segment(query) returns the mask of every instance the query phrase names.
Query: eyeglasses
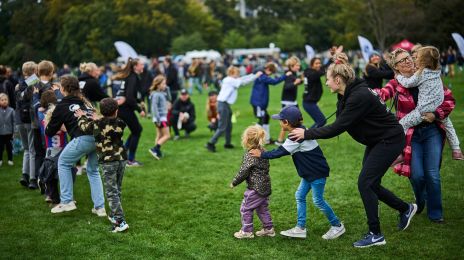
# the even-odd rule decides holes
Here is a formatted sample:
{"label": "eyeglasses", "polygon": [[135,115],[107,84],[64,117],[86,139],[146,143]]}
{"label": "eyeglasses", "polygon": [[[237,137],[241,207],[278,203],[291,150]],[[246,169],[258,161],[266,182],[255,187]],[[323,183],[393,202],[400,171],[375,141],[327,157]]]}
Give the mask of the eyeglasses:
{"label": "eyeglasses", "polygon": [[413,59],[409,56],[406,56],[406,57],[396,62],[395,61],[395,65],[402,63],[406,63],[407,61],[411,62],[412,60]]}

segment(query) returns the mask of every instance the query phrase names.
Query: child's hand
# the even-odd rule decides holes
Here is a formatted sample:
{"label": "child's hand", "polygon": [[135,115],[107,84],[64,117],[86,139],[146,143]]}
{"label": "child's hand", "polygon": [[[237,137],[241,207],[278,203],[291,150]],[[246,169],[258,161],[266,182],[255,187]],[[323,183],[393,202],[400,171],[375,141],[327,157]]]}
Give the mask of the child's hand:
{"label": "child's hand", "polygon": [[298,78],[294,81],[294,85],[298,85],[303,81],[299,78]]}
{"label": "child's hand", "polygon": [[293,74],[291,73],[293,72],[289,71],[284,75],[289,76]]}
{"label": "child's hand", "polygon": [[94,121],[98,120],[102,118],[103,117],[94,112],[93,114],[92,112],[92,117],[91,117]]}
{"label": "child's hand", "polygon": [[255,75],[258,77],[259,77],[264,73],[262,71],[258,71]]}
{"label": "child's hand", "polygon": [[234,186],[231,182],[229,186],[230,188],[234,188]]}
{"label": "child's hand", "polygon": [[254,157],[259,157],[257,158],[261,157],[261,152],[262,154],[261,150],[257,149],[253,149],[249,151],[249,154],[253,156]]}
{"label": "child's hand", "polygon": [[142,110],[140,113],[141,118],[142,117],[145,117],[146,115],[145,111]]}
{"label": "child's hand", "polygon": [[77,110],[76,110],[74,114],[76,118],[77,116],[78,118],[82,116],[85,116],[86,114],[83,110],[79,109]]}

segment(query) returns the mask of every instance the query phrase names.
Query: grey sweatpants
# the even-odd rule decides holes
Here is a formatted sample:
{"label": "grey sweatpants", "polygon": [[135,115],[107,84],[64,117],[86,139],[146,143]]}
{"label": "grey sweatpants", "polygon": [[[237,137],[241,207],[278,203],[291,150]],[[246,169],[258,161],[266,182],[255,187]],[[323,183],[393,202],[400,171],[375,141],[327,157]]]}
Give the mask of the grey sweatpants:
{"label": "grey sweatpants", "polygon": [[35,157],[36,155],[34,145],[34,133],[30,123],[21,124],[17,125],[24,151],[22,169],[22,174],[30,175],[29,176],[30,179],[36,179],[36,174]]}
{"label": "grey sweatpants", "polygon": [[232,122],[232,111],[229,104],[228,103],[219,101],[218,104],[218,111],[219,117],[218,124],[218,128],[209,142],[213,144],[217,143],[218,139],[221,135],[225,133],[226,144],[231,144]]}

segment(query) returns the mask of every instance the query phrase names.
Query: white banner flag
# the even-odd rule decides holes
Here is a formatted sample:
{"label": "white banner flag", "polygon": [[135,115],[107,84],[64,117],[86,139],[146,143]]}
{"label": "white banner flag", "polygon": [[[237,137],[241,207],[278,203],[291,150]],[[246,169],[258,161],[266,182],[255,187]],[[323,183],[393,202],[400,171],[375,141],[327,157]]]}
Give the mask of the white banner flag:
{"label": "white banner flag", "polygon": [[114,44],[118,52],[123,59],[124,61],[125,59],[126,62],[129,57],[133,58],[137,58],[138,56],[138,55],[134,49],[127,43],[122,41],[116,41]]}
{"label": "white banner flag", "polygon": [[456,43],[461,54],[462,55],[464,56],[464,38],[458,33],[452,33],[452,37],[453,37]]}
{"label": "white banner flag", "polygon": [[315,52],[313,48],[309,45],[305,45],[306,52],[307,54],[307,58],[309,62],[312,58],[316,57],[315,56]]}
{"label": "white banner flag", "polygon": [[373,47],[370,41],[367,39],[363,37],[358,35],[358,39],[364,60],[367,62],[369,62],[369,54],[374,51]]}

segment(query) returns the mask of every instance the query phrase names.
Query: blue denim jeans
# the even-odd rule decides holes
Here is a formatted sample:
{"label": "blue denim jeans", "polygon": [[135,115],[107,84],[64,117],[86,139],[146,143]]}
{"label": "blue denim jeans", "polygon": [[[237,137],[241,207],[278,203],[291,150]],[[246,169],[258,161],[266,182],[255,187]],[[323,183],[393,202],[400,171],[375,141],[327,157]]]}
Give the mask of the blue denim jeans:
{"label": "blue denim jeans", "polygon": [[88,156],[87,166],[86,170],[90,185],[92,200],[96,209],[104,207],[104,199],[102,181],[98,169],[98,159],[95,151],[96,147],[94,137],[89,135],[85,135],[73,139],[66,145],[61,154],[58,161],[58,172],[60,184],[60,195],[61,203],[66,204],[73,201],[73,182],[71,169],[79,159],[86,155]]}
{"label": "blue denim jeans", "polygon": [[441,192],[440,165],[443,144],[441,135],[436,125],[429,125],[431,126],[420,128],[415,128],[412,140],[411,176],[410,181],[413,188],[418,206],[422,206],[427,205],[427,214],[430,219],[441,219],[443,215]]}
{"label": "blue denim jeans", "polygon": [[189,78],[189,87],[188,91],[191,96],[193,93],[193,87],[195,87],[201,95],[202,93],[202,88],[201,81],[199,77],[193,77]]}
{"label": "blue denim jeans", "polygon": [[328,203],[324,199],[323,197],[326,180],[326,178],[322,178],[309,182],[302,178],[298,188],[295,194],[297,205],[297,226],[301,228],[305,228],[306,222],[306,196],[312,188],[312,196],[314,205],[322,211],[325,215],[332,226],[336,226],[340,224],[339,220]]}

